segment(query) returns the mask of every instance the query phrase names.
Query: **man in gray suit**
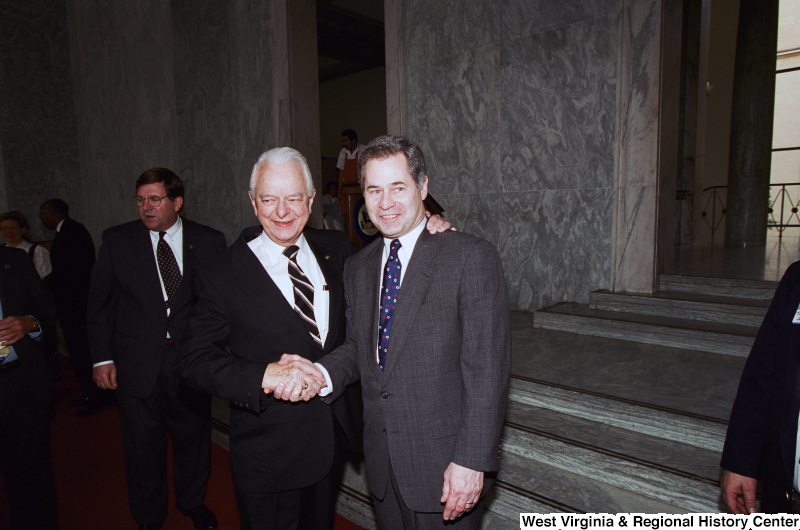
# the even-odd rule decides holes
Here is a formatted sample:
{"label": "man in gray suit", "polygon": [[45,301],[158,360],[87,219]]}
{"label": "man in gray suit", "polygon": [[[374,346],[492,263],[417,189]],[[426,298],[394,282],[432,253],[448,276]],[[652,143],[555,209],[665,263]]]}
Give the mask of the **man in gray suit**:
{"label": "man in gray suit", "polygon": [[[383,136],[371,141],[359,159],[359,177],[370,218],[384,235],[348,260],[345,269],[347,339],[343,345],[317,361],[328,388],[321,392],[325,401],[335,399],[350,383],[361,380],[364,409],[364,446],[368,482],[381,528],[439,528],[445,520],[464,528],[480,528],[482,500],[498,469],[500,438],[507,395],[511,354],[509,303],[499,255],[489,242],[463,233],[447,232],[431,238],[427,232],[424,205],[428,182],[424,158],[418,146],[401,137]],[[288,381],[274,392],[278,398],[296,399],[295,383]],[[314,385],[303,384],[301,390],[313,393]],[[286,356],[283,362],[300,359],[296,356]]]}

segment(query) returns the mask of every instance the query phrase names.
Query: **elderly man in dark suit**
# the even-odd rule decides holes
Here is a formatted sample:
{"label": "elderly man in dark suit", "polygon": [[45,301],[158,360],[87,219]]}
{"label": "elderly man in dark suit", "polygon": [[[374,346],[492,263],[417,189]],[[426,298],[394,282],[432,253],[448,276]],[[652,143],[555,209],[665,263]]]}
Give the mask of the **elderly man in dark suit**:
{"label": "elderly man in dark suit", "polygon": [[117,389],[127,473],[129,500],[132,515],[142,528],[159,528],[167,514],[167,431],[172,439],[176,506],[191,518],[196,528],[217,528],[216,517],[204,504],[210,467],[210,397],[181,385],[174,374],[174,365],[191,305],[190,280],[198,263],[226,248],[224,236],[217,230],[180,218],[184,191],[180,178],[167,168],[152,168],[137,178],[135,201],[141,219],[107,229],[104,233],[90,288],[88,325],[93,363],[93,379],[101,389]]}
{"label": "elderly man in dark suit", "polygon": [[57,318],[60,323],[69,355],[70,363],[76,376],[84,391],[83,395],[68,404],[83,407],[78,413],[79,418],[94,414],[112,403],[112,396],[96,387],[92,379],[92,366],[86,324],[86,318],[88,303],[88,295],[92,269],[95,262],[95,247],[91,236],[83,224],[76,221],[69,216],[69,207],[63,199],[53,198],[43,202],[39,209],[39,217],[42,223],[47,229],[56,231],[50,250],[50,259],[52,271],[43,281],[53,294]]}
{"label": "elderly man in dark suit", "polygon": [[[252,170],[249,195],[260,226],[247,229],[232,246],[197,271],[194,286],[196,298],[178,365],[181,374],[190,385],[230,400],[230,447],[242,528],[331,528],[339,475],[337,443],[343,442],[334,432],[347,432],[355,442],[360,438],[360,405],[357,394],[334,404],[335,419],[330,408],[318,401],[294,405],[273,399],[261,392],[266,373],[276,368],[283,351],[298,351],[315,360],[344,340],[344,301],[342,283],[343,266],[353,249],[343,232],[304,229],[311,211],[314,192],[309,169],[301,153],[285,147],[263,153]],[[294,284],[289,272],[289,267],[298,267],[315,291],[299,307],[295,303]],[[311,324],[303,310],[314,314]]]}
{"label": "elderly man in dark suit", "polygon": [[800,506],[798,490],[800,483],[800,470],[798,444],[798,416],[800,412],[800,262],[795,262],[786,271],[777,289],[747,360],[731,414],[722,456],[721,465],[723,469],[722,488],[726,503],[734,514],[747,514],[756,511],[756,483],[761,479],[761,511],[769,513],[798,513]]}
{"label": "elderly man in dark suit", "polygon": [[52,391],[47,362],[39,343],[44,334],[54,333],[54,310],[49,295],[44,288],[30,259],[24,251],[2,246],[0,250],[0,464],[9,498],[11,529],[57,529],[56,496],[51,459],[49,426]]}
{"label": "elderly man in dark suit", "polygon": [[[424,229],[426,224],[423,205],[428,183],[424,158],[419,147],[402,137],[386,136],[372,140],[360,157],[359,174],[369,216],[384,236],[350,259],[345,268],[345,289],[347,309],[347,342],[317,363],[326,370],[327,400],[335,399],[350,383],[361,381],[364,410],[364,442],[367,477],[381,528],[440,528],[444,520],[459,527],[480,528],[482,499],[498,468],[500,441],[510,370],[510,313],[502,267],[496,250],[490,243],[464,233],[448,232],[432,238]],[[285,385],[274,388],[277,397],[296,399],[297,390],[314,391],[314,384],[303,390],[304,381],[282,379]],[[296,356],[286,356],[294,363],[301,362]]]}

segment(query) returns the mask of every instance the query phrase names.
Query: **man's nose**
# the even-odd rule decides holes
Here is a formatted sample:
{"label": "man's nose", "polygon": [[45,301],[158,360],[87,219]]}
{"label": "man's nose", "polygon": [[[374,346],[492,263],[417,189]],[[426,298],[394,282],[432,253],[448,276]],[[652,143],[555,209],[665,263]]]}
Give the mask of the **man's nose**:
{"label": "man's nose", "polygon": [[286,202],[282,200],[278,200],[276,206],[276,213],[280,218],[284,217],[289,214],[290,210]]}

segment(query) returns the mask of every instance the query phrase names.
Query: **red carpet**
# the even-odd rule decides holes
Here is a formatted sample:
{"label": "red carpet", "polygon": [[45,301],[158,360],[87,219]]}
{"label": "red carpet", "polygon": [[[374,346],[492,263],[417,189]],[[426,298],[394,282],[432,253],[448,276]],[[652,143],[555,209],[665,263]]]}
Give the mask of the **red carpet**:
{"label": "red carpet", "polygon": [[[58,499],[59,523],[61,530],[107,528],[121,529],[138,527],[129,513],[118,411],[114,406],[87,418],[75,418],[76,409],[69,408],[66,404],[81,395],[81,390],[66,360],[62,359],[62,378],[54,383],[55,399],[54,417],[51,423],[53,462]],[[212,443],[212,467],[206,503],[215,512],[221,529],[240,528],[235,499],[229,453],[218,445]],[[192,521],[177,510],[171,496],[168,516],[163,529],[193,530]],[[9,529],[7,497],[4,483],[0,480],[0,530]],[[361,527],[337,515],[333,530],[357,530]],[[170,458],[170,496],[172,494]]]}

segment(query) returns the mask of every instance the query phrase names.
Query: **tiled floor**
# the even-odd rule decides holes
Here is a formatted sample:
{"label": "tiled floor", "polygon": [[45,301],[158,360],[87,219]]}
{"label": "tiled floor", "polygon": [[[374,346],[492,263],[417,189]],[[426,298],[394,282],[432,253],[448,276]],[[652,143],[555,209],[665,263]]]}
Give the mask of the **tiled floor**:
{"label": "tiled floor", "polygon": [[787,267],[792,263],[800,259],[800,231],[796,229],[787,229],[782,239],[770,234],[767,239],[767,244],[763,246],[728,248],[721,246],[679,246],[675,248],[674,260],[675,274],[695,276],[766,280],[775,281],[780,280]]}

